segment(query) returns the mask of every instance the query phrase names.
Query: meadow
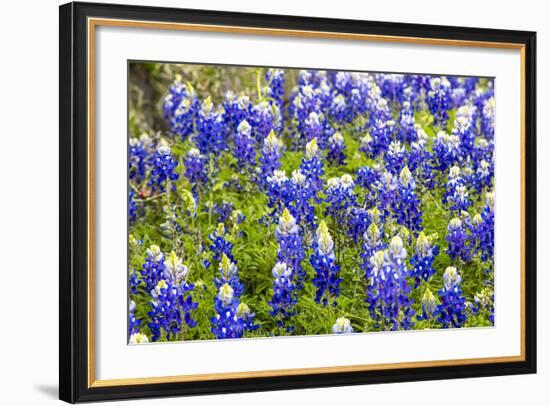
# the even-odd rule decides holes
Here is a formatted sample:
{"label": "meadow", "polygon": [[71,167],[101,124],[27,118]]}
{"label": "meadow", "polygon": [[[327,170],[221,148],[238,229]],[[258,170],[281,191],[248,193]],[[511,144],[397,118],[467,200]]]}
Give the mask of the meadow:
{"label": "meadow", "polygon": [[130,343],[324,334],[350,334],[398,330],[488,327],[494,325],[494,126],[495,104],[493,79],[488,78],[287,69],[131,62],[129,70],[128,210],[129,250],[128,285],[129,309],[128,335]]}

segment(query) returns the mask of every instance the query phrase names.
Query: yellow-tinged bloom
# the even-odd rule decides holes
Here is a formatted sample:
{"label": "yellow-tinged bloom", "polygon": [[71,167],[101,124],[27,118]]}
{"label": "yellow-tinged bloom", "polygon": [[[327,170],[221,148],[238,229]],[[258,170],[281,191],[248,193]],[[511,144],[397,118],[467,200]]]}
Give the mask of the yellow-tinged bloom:
{"label": "yellow-tinged bloom", "polygon": [[233,299],[234,295],[234,291],[232,287],[228,284],[226,283],[220,287],[218,294],[218,298],[225,304],[226,304],[230,303]]}
{"label": "yellow-tinged bloom", "polygon": [[443,278],[444,286],[447,290],[451,289],[452,285],[457,284],[461,282],[461,277],[456,267],[450,266],[448,267],[447,267],[443,275]]}
{"label": "yellow-tinged bloom", "polygon": [[225,253],[222,253],[222,256],[220,264],[220,268],[224,273],[228,273],[231,267],[232,262],[231,261]]}
{"label": "yellow-tinged bloom", "polygon": [[239,304],[237,310],[237,315],[240,317],[245,316],[250,314],[250,309],[248,305],[242,302],[240,303]]}
{"label": "yellow-tinged bloom", "polygon": [[371,223],[367,229],[367,235],[370,241],[373,242],[377,240],[378,240],[380,232],[378,227],[374,222],[372,223]]}
{"label": "yellow-tinged bloom", "polygon": [[216,233],[219,235],[224,235],[225,233],[226,232],[224,223],[218,223],[217,230],[216,228]]}
{"label": "yellow-tinged bloom", "polygon": [[494,192],[487,192],[485,201],[487,206],[493,210],[494,208],[495,201],[495,197]]}
{"label": "yellow-tinged bloom", "polygon": [[318,240],[318,244],[319,250],[322,254],[326,255],[332,253],[333,245],[333,241],[325,221],[321,221],[316,232]]}
{"label": "yellow-tinged bloom", "polygon": [[373,222],[378,223],[379,223],[381,218],[381,214],[380,210],[376,207],[373,208],[367,211]]}
{"label": "yellow-tinged bloom", "polygon": [[422,304],[424,312],[426,312],[428,316],[432,316],[436,306],[436,301],[434,296],[429,288],[426,288],[426,290],[421,300],[422,300]]}
{"label": "yellow-tinged bloom", "polygon": [[180,195],[183,201],[184,207],[191,213],[195,213],[196,209],[196,203],[195,199],[190,191],[186,189],[181,189],[180,191]]}
{"label": "yellow-tinged bloom", "polygon": [[400,182],[403,186],[407,186],[411,183],[412,179],[412,176],[408,166],[406,166],[401,170],[399,178]]}
{"label": "yellow-tinged bloom", "polygon": [[202,106],[202,110],[204,114],[207,114],[211,112],[213,107],[213,104],[210,96],[208,96],[204,101]]}
{"label": "yellow-tinged bloom", "polygon": [[149,341],[146,335],[141,333],[135,333],[130,336],[129,344],[141,344],[148,343]]}
{"label": "yellow-tinged bloom", "polygon": [[458,178],[456,177],[460,176],[460,167],[456,166],[451,167],[450,169],[449,176],[453,178]]}
{"label": "yellow-tinged bloom", "polygon": [[268,136],[265,138],[264,143],[264,147],[270,150],[276,150],[280,148],[281,146],[281,142],[278,138],[274,130],[271,130]]}
{"label": "yellow-tinged bloom", "polygon": [[430,248],[430,244],[429,239],[425,236],[424,232],[421,232],[418,237],[417,239],[416,246],[416,251],[420,256],[424,256],[426,255],[429,248]]}
{"label": "yellow-tinged bloom", "polygon": [[305,154],[307,159],[311,159],[316,156],[318,151],[317,139],[316,137],[306,144],[306,152]]}

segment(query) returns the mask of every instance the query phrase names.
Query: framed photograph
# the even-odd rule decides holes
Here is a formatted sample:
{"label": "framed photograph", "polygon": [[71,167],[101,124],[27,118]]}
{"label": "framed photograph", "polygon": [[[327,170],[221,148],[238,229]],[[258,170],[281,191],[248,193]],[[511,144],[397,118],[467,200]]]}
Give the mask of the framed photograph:
{"label": "framed photograph", "polygon": [[535,96],[536,34],[531,32],[82,3],[60,6],[60,398],[68,402],[285,389],[530,373],[536,372],[536,101]]}

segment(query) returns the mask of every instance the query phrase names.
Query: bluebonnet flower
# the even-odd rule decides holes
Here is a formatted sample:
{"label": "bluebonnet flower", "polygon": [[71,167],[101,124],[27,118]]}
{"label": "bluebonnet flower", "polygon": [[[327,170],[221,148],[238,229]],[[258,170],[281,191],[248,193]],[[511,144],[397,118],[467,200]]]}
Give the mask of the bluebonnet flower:
{"label": "bluebonnet flower", "polygon": [[[380,96],[380,94],[375,91],[371,98],[369,119],[369,123],[370,127],[380,127],[385,125],[388,121],[392,121],[390,127],[393,127],[395,123],[393,121],[392,115],[392,111],[389,105],[387,100]],[[389,141],[387,143],[389,146]]]}
{"label": "bluebonnet flower", "polygon": [[364,197],[364,201],[367,206],[374,204],[376,199],[377,193],[377,186],[379,183],[381,176],[380,171],[378,167],[373,167],[365,166],[358,169],[356,173],[356,184],[364,189],[365,193]]}
{"label": "bluebonnet flower", "polygon": [[186,139],[194,130],[195,117],[200,107],[200,103],[196,94],[193,88],[190,84],[182,84],[178,79],[171,87],[168,94],[165,97],[163,106],[165,119],[168,121],[172,130],[175,134],[179,135],[182,141]]}
{"label": "bluebonnet flower", "polygon": [[359,150],[364,153],[367,158],[372,159],[375,157],[373,146],[374,146],[373,141],[373,140],[370,134],[366,134],[360,138],[360,146]]}
{"label": "bluebonnet flower", "polygon": [[237,316],[242,320],[245,331],[252,331],[257,330],[260,326],[257,324],[255,324],[255,313],[251,311],[251,310],[247,304],[243,302],[240,302],[237,308]]}
{"label": "bluebonnet flower", "polygon": [[129,143],[129,165],[128,176],[130,180],[139,184],[144,180],[147,170],[151,163],[151,154],[150,150],[152,145],[152,139],[146,134],[142,134],[139,139],[137,138],[130,138]]}
{"label": "bluebonnet flower", "polygon": [[480,249],[483,251],[481,256],[482,260],[487,260],[493,257],[494,249],[494,214],[495,200],[494,192],[486,192],[485,204],[483,208],[481,216],[483,221],[483,232],[480,236]]}
{"label": "bluebonnet flower", "polygon": [[339,177],[330,178],[327,182],[326,197],[326,201],[329,205],[326,210],[326,215],[334,217],[335,221],[341,220],[348,207],[354,206],[356,202],[356,196],[354,192],[354,182],[352,176],[348,174],[345,174]]}
{"label": "bluebonnet flower", "polygon": [[214,211],[216,214],[218,223],[227,223],[232,219],[232,215],[235,208],[234,204],[230,202],[222,201],[224,202],[217,204],[217,202],[214,206]]}
{"label": "bluebonnet flower", "polygon": [[483,108],[481,118],[481,131],[485,138],[490,139],[490,140],[494,139],[495,121],[495,101],[494,97],[491,97],[485,100],[483,104]]}
{"label": "bluebonnet flower", "polygon": [[407,280],[408,272],[405,261],[407,254],[400,236],[394,236],[385,251],[378,251],[371,257],[372,269],[371,283],[367,288],[367,303],[371,316],[376,322],[376,326],[384,330],[411,329],[414,324],[412,318],[416,312],[411,307],[413,301],[409,296],[412,289]]}
{"label": "bluebonnet flower", "polygon": [[455,165],[450,168],[449,173],[447,180],[445,192],[442,197],[442,201],[445,205],[449,198],[455,193],[455,189],[459,186],[465,186],[465,181],[461,175],[461,171],[459,166]]}
{"label": "bluebonnet flower", "polygon": [[320,160],[317,143],[317,138],[314,138],[306,144],[305,153],[300,166],[300,170],[308,180],[315,200],[318,201],[317,193],[321,191],[322,187],[322,177],[324,174],[324,165],[321,159]]}
{"label": "bluebonnet flower", "polygon": [[461,259],[466,262],[470,260],[471,256],[470,248],[468,244],[468,238],[465,227],[462,222],[460,218],[454,218],[449,222],[448,229],[448,233],[446,237],[446,241],[448,242],[448,247],[447,252],[452,260]]}
{"label": "bluebonnet flower", "polygon": [[335,165],[344,165],[346,164],[345,160],[346,158],[344,151],[345,147],[344,138],[339,132],[335,132],[328,140],[328,151],[327,160],[331,163]]}
{"label": "bluebonnet flower", "polygon": [[130,335],[129,344],[133,345],[140,344],[145,344],[149,342],[148,338],[145,334],[138,332],[137,332]]}
{"label": "bluebonnet flower", "polygon": [[466,301],[462,293],[461,284],[462,278],[455,267],[447,267],[443,276],[443,287],[439,292],[441,300],[441,304],[437,306],[438,320],[444,328],[456,327],[462,327],[467,320],[466,307]]}
{"label": "bluebonnet flower", "polygon": [[221,255],[219,266],[219,276],[214,279],[215,281],[216,288],[221,288],[225,284],[229,285],[233,289],[233,293],[236,298],[240,298],[244,290],[244,285],[240,281],[238,270],[236,265],[224,251]]}
{"label": "bluebonnet flower", "polygon": [[199,190],[204,189],[208,183],[208,158],[200,153],[199,149],[193,148],[190,149],[184,162],[185,170],[185,177],[191,182],[193,191],[196,197]]}
{"label": "bluebonnet flower", "polygon": [[219,223],[215,231],[209,235],[209,238],[212,243],[209,248],[213,254],[212,259],[215,261],[220,261],[225,254],[232,262],[234,259],[232,254],[233,244],[226,239],[226,232],[225,227],[223,223]]}
{"label": "bluebonnet flower", "polygon": [[196,123],[197,133],[194,140],[197,147],[201,153],[207,155],[211,153],[216,154],[226,149],[227,149],[227,142],[228,130],[225,121],[223,107],[216,110],[209,96],[208,98],[204,100],[198,113]]}
{"label": "bluebonnet flower", "polygon": [[445,171],[453,165],[460,163],[461,159],[460,138],[455,134],[448,134],[440,130],[436,136],[433,146],[433,149],[435,161],[435,167],[441,171]]}
{"label": "bluebonnet flower", "polygon": [[349,334],[354,332],[353,328],[351,324],[350,320],[344,317],[339,317],[341,318],[337,318],[335,323],[332,327],[332,332],[335,334]]}
{"label": "bluebonnet flower", "polygon": [[154,289],[158,282],[164,277],[165,271],[164,259],[164,255],[161,251],[159,245],[151,245],[146,251],[146,256],[145,261],[143,268],[140,272],[142,279],[145,284],[145,290],[149,292]]}
{"label": "bluebonnet flower", "polygon": [[241,338],[245,331],[245,323],[242,318],[238,316],[239,304],[239,299],[235,296],[233,288],[228,284],[223,284],[219,289],[214,301],[215,316],[211,318],[212,327],[211,328],[212,333],[219,339]]}
{"label": "bluebonnet flower", "polygon": [[131,300],[129,303],[129,320],[128,325],[129,333],[130,337],[132,335],[140,332],[141,319],[137,319],[135,316],[136,305],[135,301]]}
{"label": "bluebonnet flower", "polygon": [[353,86],[352,75],[350,72],[339,71],[335,73],[333,78],[334,88],[341,93],[346,95],[351,92]]}
{"label": "bluebonnet flower", "polygon": [[317,95],[312,85],[304,83],[298,86],[291,96],[291,103],[289,107],[289,114],[297,123],[297,129],[300,134],[305,135],[305,130],[306,120],[312,112],[318,113],[320,108],[321,101]]}
{"label": "bluebonnet flower", "polygon": [[153,341],[158,341],[164,333],[168,342],[171,336],[175,336],[183,331],[184,323],[190,328],[196,327],[196,321],[192,319],[191,312],[198,307],[198,303],[194,302],[190,293],[194,289],[194,285],[187,282],[188,268],[184,265],[173,251],[164,263],[165,267],[165,271],[164,278],[159,280],[155,288],[151,290],[151,310],[148,314],[150,321],[148,325],[151,331]]}
{"label": "bluebonnet flower", "polygon": [[268,207],[272,209],[271,215],[273,220],[281,213],[291,199],[292,187],[285,171],[275,170],[272,175],[267,177],[267,189],[266,194],[268,198]]}
{"label": "bluebonnet flower", "polygon": [[493,182],[494,174],[494,163],[492,160],[489,162],[484,159],[482,159],[477,166],[475,173],[473,177],[473,186],[479,194],[485,187],[491,187]]}
{"label": "bluebonnet flower", "polygon": [[494,151],[494,140],[488,140],[485,138],[480,137],[477,142],[472,155],[472,159],[477,162],[479,162],[482,160],[493,161]]}
{"label": "bluebonnet flower", "polygon": [[278,327],[283,327],[286,323],[288,328],[292,329],[292,327],[288,325],[288,319],[289,319],[296,314],[295,305],[297,301],[296,287],[293,281],[293,270],[285,262],[277,262],[272,271],[273,279],[273,294],[269,304],[271,307],[270,315],[276,317]]}
{"label": "bluebonnet flower", "polygon": [[422,279],[426,282],[436,273],[436,269],[433,266],[434,261],[439,252],[439,249],[437,245],[432,245],[423,232],[421,232],[416,240],[415,252],[410,260],[412,268],[411,273],[415,280],[415,287],[418,287]]}
{"label": "bluebonnet flower", "polygon": [[373,217],[373,222],[369,226],[367,230],[363,235],[363,241],[361,254],[362,262],[361,266],[365,273],[365,278],[370,286],[373,286],[374,270],[374,264],[371,259],[377,251],[383,252],[381,251],[386,247],[381,238],[382,234]]}
{"label": "bluebonnet flower", "polygon": [[343,124],[347,122],[351,121],[351,117],[350,110],[346,101],[346,97],[342,94],[338,94],[334,96],[331,104],[330,109],[331,118],[340,124]]}
{"label": "bluebonnet flower", "polygon": [[[153,168],[151,172],[151,177],[150,182],[154,190],[166,191],[167,182],[177,180],[180,176],[174,171],[178,165],[178,162],[172,156],[170,147],[166,146],[160,146],[156,151],[153,162]],[[175,190],[175,185],[172,183],[172,189]]]}
{"label": "bluebonnet flower", "polygon": [[[141,281],[139,277],[139,272],[138,272],[133,268],[132,268],[129,274],[129,282],[130,292],[133,296],[134,295],[138,294],[139,288],[141,285]],[[131,240],[130,243],[131,245]]]}
{"label": "bluebonnet flower", "polygon": [[419,208],[420,204],[420,200],[415,191],[416,184],[407,166],[405,166],[402,170],[399,176],[399,180],[396,197],[392,202],[393,213],[397,223],[403,225],[409,229],[415,231],[420,231],[422,228],[422,213]]}
{"label": "bluebonnet flower", "polygon": [[353,239],[357,244],[367,230],[371,223],[371,219],[368,210],[362,207],[350,207],[347,212],[347,227],[346,231],[348,235]]}
{"label": "bluebonnet flower", "polygon": [[242,172],[248,168],[255,167],[256,163],[255,140],[252,136],[252,128],[247,120],[242,120],[238,126],[234,142],[234,154],[237,159],[237,167]]}
{"label": "bluebonnet flower", "polygon": [[400,112],[399,125],[397,135],[399,141],[403,143],[411,143],[418,140],[417,131],[414,113],[411,106],[410,102],[406,101],[407,102],[403,102],[401,113]]}
{"label": "bluebonnet flower", "polygon": [[297,222],[306,225],[312,226],[315,215],[315,209],[312,203],[314,196],[309,179],[299,170],[294,170],[289,183],[287,183],[289,189],[285,204],[289,209],[291,213],[296,219]]}
{"label": "bluebonnet flower", "polygon": [[[303,132],[303,139],[308,142],[316,138],[320,141],[326,139],[324,138],[325,128],[325,118],[323,113],[319,113],[313,110],[304,121]],[[324,146],[324,141],[321,145]]]}
{"label": "bluebonnet flower", "polygon": [[438,315],[436,301],[435,297],[429,288],[430,287],[426,287],[425,293],[422,297],[421,302],[421,310],[422,310],[421,314],[417,315],[417,320],[425,320],[429,321]]}
{"label": "bluebonnet flower", "polygon": [[389,146],[387,151],[384,157],[386,165],[386,169],[395,175],[401,172],[405,160],[406,152],[404,148],[399,141],[392,141]]}
{"label": "bluebonnet flower", "polygon": [[427,135],[421,127],[416,126],[418,141],[412,142],[407,157],[407,165],[412,173],[414,174],[419,183],[430,189],[435,186],[434,173],[432,165],[433,157],[427,146]]}
{"label": "bluebonnet flower", "polygon": [[477,315],[481,313],[487,313],[490,322],[494,324],[494,292],[492,287],[486,287],[480,291],[475,294],[474,299],[474,304],[472,310],[472,314]]}
{"label": "bluebonnet flower", "polygon": [[263,142],[262,155],[260,158],[260,165],[261,163],[259,184],[263,187],[267,187],[268,177],[272,176],[275,170],[278,170],[281,166],[281,161],[283,145],[282,141],[277,137],[274,131],[271,131]]}
{"label": "bluebonnet flower", "polygon": [[378,156],[387,151],[392,140],[392,135],[394,130],[395,122],[392,120],[383,121],[378,119],[371,128],[370,135],[371,139],[369,143],[369,147],[373,154],[368,158],[374,158]]}
{"label": "bluebonnet flower", "polygon": [[316,237],[314,243],[314,252],[310,258],[310,262],[317,275],[311,280],[316,288],[315,301],[325,306],[331,305],[336,306],[338,297],[340,293],[340,284],[342,280],[339,276],[340,266],[336,264],[336,258],[334,252],[334,243],[325,222],[321,221],[316,232]]}
{"label": "bluebonnet flower", "polygon": [[375,186],[378,192],[378,196],[377,203],[382,210],[384,217],[391,216],[393,211],[393,206],[397,204],[396,202],[399,185],[399,181],[397,176],[394,176],[390,171],[386,171],[381,174],[379,179]]}
{"label": "bluebonnet flower", "polygon": [[474,127],[470,117],[466,113],[465,115],[457,116],[454,121],[454,125],[451,134],[457,137],[460,141],[461,157],[463,161],[472,154],[474,148],[475,136]]}
{"label": "bluebonnet flower", "polygon": [[378,85],[380,88],[382,96],[392,102],[399,102],[402,98],[402,94],[405,86],[404,75],[398,74],[378,74],[376,76]]}
{"label": "bluebonnet flower", "polygon": [[231,131],[231,132],[235,131],[242,122],[248,120],[250,116],[252,108],[249,97],[242,93],[238,96],[231,91],[225,93],[225,99],[223,103],[224,117],[227,124]]}
{"label": "bluebonnet flower", "polygon": [[137,204],[134,198],[135,194],[134,190],[131,188],[129,189],[128,200],[128,215],[129,221],[130,223],[134,223],[137,219]]}
{"label": "bluebonnet flower", "polygon": [[281,114],[276,104],[271,104],[266,101],[262,101],[252,108],[251,120],[250,124],[253,126],[256,139],[257,142],[261,142],[273,132],[281,132]]}
{"label": "bluebonnet flower", "polygon": [[450,210],[452,211],[459,212],[466,211],[468,207],[472,205],[472,201],[469,198],[469,194],[465,185],[460,185],[455,187],[453,194],[449,197],[449,201],[451,204]]}
{"label": "bluebonnet flower", "polygon": [[284,70],[276,69],[268,69],[266,76],[266,80],[268,83],[268,87],[267,96],[273,99],[280,109],[282,108],[283,104],[283,99],[285,92],[285,74]]}
{"label": "bluebonnet flower", "polygon": [[366,110],[365,95],[361,91],[361,90],[357,88],[353,88],[350,93],[349,98],[348,108],[351,122],[354,119],[360,114],[364,113]]}
{"label": "bluebonnet flower", "polygon": [[427,101],[429,109],[435,120],[435,124],[444,129],[448,120],[448,115],[447,111],[451,108],[451,86],[449,81],[444,77],[435,77],[430,80],[430,89],[427,94]]}
{"label": "bluebonnet flower", "polygon": [[302,262],[305,258],[305,254],[300,229],[295,218],[292,215],[289,210],[285,208],[279,219],[278,225],[275,230],[275,236],[279,244],[277,256],[278,261],[286,263],[293,272],[293,281],[298,289],[302,289],[305,278],[305,271],[302,266]]}

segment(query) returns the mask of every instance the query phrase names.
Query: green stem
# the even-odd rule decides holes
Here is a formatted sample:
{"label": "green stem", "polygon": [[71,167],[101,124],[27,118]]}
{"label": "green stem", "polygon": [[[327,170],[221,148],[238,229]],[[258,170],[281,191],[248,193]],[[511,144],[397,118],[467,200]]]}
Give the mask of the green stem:
{"label": "green stem", "polygon": [[256,72],[256,82],[257,90],[258,100],[262,100],[262,96],[261,81],[261,69],[257,69]]}

